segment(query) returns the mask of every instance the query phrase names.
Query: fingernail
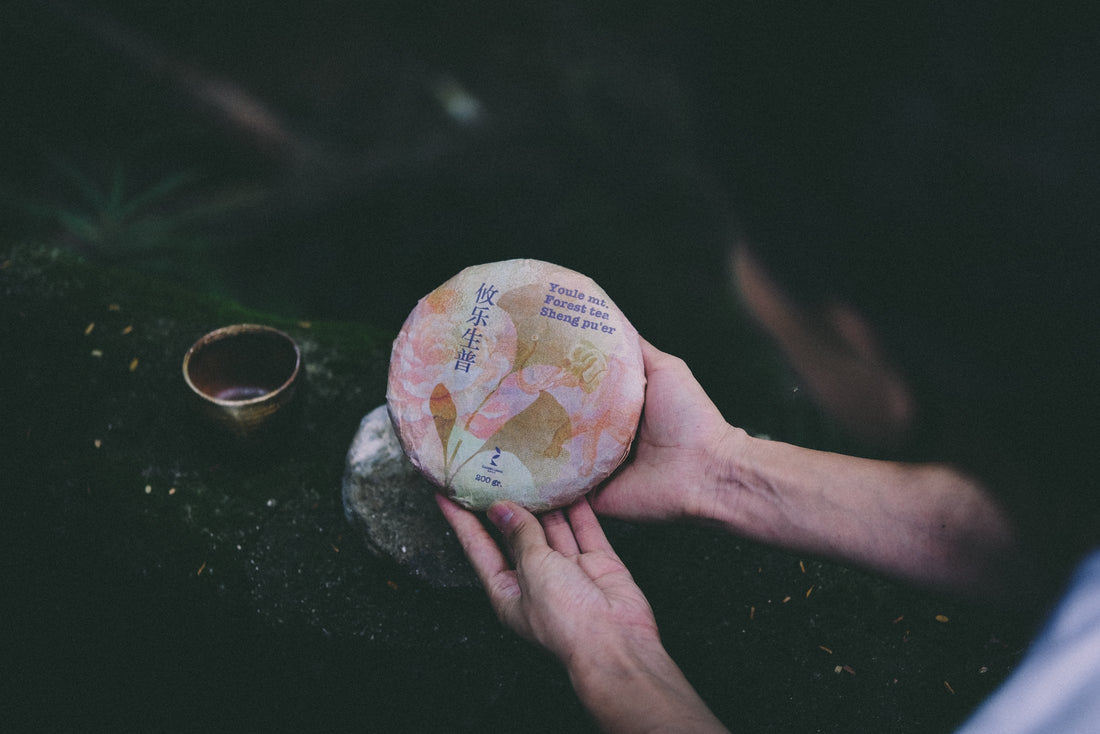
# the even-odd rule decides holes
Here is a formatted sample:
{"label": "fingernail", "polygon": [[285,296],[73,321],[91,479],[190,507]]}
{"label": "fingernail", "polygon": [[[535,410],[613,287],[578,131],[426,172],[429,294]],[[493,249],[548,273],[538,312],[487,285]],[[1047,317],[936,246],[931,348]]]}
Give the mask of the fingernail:
{"label": "fingernail", "polygon": [[513,510],[507,505],[501,502],[497,502],[488,507],[487,514],[490,520],[498,529],[502,529],[510,522],[514,515]]}

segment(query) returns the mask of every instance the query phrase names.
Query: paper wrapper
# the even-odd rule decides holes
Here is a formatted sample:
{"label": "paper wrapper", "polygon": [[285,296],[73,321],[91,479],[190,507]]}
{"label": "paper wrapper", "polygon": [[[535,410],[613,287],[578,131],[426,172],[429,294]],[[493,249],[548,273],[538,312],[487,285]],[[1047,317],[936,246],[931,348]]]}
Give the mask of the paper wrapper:
{"label": "paper wrapper", "polygon": [[535,512],[565,506],[599,484],[623,461],[633,440],[644,400],[645,376],[638,334],[603,290],[585,275],[549,263],[533,260],[513,260],[469,267],[420,300],[406,321],[393,346],[386,399],[395,431],[408,458],[427,478],[469,509],[484,509],[497,499],[510,499]]}

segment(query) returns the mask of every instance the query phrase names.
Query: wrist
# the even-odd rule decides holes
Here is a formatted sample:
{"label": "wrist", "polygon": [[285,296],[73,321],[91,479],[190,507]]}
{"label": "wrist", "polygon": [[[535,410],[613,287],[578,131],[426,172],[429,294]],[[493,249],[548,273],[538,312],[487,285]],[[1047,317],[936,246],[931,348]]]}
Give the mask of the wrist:
{"label": "wrist", "polygon": [[718,434],[704,456],[701,480],[690,495],[691,501],[685,508],[685,517],[706,524],[724,524],[731,512],[730,504],[734,502],[744,478],[752,443],[759,440],[748,435],[743,429],[727,424],[725,430]]}
{"label": "wrist", "polygon": [[716,445],[712,460],[707,464],[707,493],[702,494],[693,515],[697,520],[745,537],[790,548],[799,546],[804,540],[806,519],[815,517],[812,503],[816,501],[816,493],[807,489],[813,486],[797,475],[800,462],[809,462],[806,450],[766,438],[756,438],[737,428],[731,427]]}
{"label": "wrist", "polygon": [[687,680],[657,638],[602,646],[600,650],[589,649],[578,655],[567,665],[570,678],[580,700],[604,731],[656,732],[691,731],[725,731]]}

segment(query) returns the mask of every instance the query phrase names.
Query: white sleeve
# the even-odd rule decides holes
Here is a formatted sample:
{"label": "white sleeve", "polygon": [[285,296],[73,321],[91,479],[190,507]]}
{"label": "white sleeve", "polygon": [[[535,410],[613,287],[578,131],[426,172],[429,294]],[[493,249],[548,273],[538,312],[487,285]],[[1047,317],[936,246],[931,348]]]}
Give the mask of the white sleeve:
{"label": "white sleeve", "polygon": [[1096,551],[1079,566],[1065,594],[1019,665],[1006,682],[985,701],[959,730],[958,734],[1071,734],[1100,732],[1100,551]]}

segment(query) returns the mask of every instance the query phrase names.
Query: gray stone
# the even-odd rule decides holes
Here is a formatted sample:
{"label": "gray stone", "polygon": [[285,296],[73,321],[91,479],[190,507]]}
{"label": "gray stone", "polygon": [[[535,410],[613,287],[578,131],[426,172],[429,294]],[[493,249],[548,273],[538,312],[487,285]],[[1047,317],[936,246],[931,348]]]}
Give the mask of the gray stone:
{"label": "gray stone", "polygon": [[437,488],[421,475],[406,457],[393,430],[386,407],[382,405],[369,412],[363,419],[348,451],[342,485],[345,514],[352,523],[363,530],[369,547],[378,554],[390,557],[414,576],[436,587],[468,587],[478,585],[478,580],[451,528],[432,499]]}

